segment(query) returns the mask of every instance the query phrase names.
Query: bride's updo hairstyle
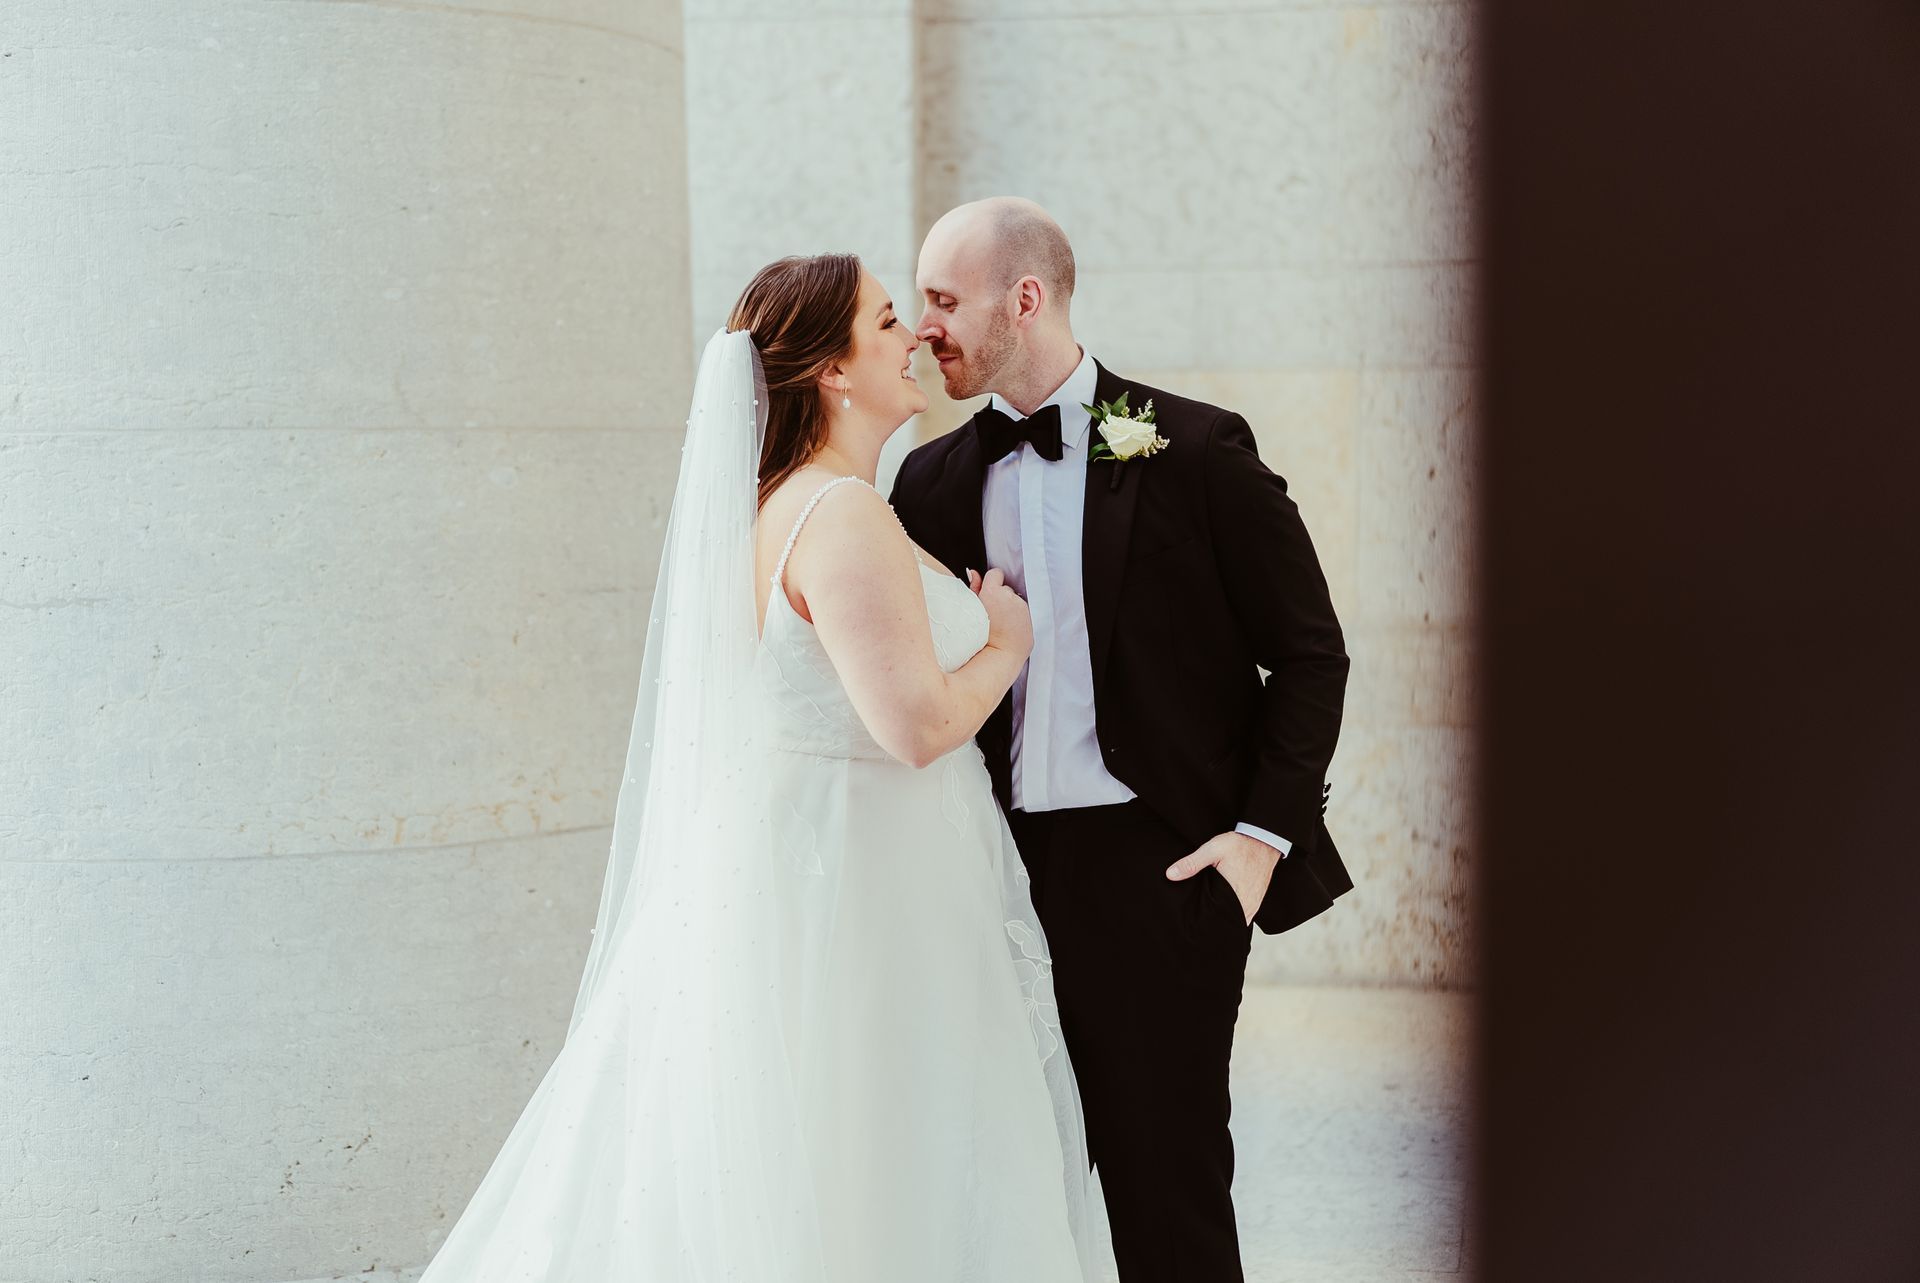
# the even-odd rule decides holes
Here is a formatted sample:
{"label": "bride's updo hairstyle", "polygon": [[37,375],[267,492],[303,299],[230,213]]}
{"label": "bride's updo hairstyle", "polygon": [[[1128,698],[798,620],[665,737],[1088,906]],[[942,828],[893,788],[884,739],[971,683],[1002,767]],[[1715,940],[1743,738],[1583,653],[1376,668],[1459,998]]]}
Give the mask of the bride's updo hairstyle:
{"label": "bride's updo hairstyle", "polygon": [[769,401],[767,422],[759,471],[758,498],[761,505],[781,483],[807,464],[826,443],[828,419],[826,400],[818,381],[832,366],[850,355],[862,273],[860,260],[852,254],[827,254],[783,258],[763,268],[744,289],[727,322],[728,330],[750,330],[761,361]]}

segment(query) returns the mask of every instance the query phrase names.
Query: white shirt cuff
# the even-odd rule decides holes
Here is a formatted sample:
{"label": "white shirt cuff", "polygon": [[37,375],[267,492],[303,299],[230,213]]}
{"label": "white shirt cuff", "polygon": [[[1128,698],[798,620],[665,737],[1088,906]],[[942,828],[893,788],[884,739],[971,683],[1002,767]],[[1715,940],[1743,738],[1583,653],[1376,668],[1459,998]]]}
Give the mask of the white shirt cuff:
{"label": "white shirt cuff", "polygon": [[1291,844],[1288,840],[1277,836],[1268,831],[1248,823],[1243,822],[1236,825],[1235,832],[1249,836],[1266,843],[1278,850],[1283,858],[1290,854]]}

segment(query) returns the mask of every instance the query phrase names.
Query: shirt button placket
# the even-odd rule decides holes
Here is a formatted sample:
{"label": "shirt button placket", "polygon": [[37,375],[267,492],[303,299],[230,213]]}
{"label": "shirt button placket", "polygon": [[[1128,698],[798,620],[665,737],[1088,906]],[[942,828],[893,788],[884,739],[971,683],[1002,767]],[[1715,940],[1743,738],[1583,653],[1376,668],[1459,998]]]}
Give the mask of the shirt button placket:
{"label": "shirt button placket", "polygon": [[1034,628],[1034,644],[1028,667],[1022,741],[1024,802],[1029,810],[1051,808],[1051,723],[1049,705],[1052,694],[1054,661],[1052,580],[1044,531],[1047,468],[1028,444],[1021,445],[1019,504],[1023,566]]}

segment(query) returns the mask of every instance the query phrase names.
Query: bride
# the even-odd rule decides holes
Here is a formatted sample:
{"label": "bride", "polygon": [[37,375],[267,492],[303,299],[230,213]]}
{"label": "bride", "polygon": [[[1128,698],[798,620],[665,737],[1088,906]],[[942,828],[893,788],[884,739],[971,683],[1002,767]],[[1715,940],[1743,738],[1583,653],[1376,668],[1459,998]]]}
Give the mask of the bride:
{"label": "bride", "polygon": [[941,566],[912,543],[872,484],[882,443],[927,401],[909,370],[917,339],[855,256],[826,255],[777,261],[756,276],[702,354],[661,563],[602,900],[566,1041],[420,1283],[1005,1283],[1081,1283],[1112,1268],[1099,1193],[1089,1168],[1079,1095],[1052,1001],[1052,963],[1021,864],[972,737],[1015,679],[1032,644],[1026,607],[992,569]]}

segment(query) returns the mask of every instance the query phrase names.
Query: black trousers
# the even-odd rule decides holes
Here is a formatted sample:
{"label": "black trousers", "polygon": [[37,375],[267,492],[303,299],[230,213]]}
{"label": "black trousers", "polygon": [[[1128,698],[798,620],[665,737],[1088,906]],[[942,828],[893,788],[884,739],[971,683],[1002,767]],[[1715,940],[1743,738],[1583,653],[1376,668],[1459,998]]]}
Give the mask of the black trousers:
{"label": "black trousers", "polygon": [[1230,1129],[1229,1062],[1252,932],[1232,886],[1213,868],[1181,882],[1167,879],[1165,869],[1192,849],[1138,799],[1119,805],[1009,815],[1009,824],[1031,878],[1031,893],[1050,947],[1062,1030],[1085,1106],[1089,1149],[1104,1190],[1122,1283],[1244,1283],[1230,1188],[1235,1160]]}

